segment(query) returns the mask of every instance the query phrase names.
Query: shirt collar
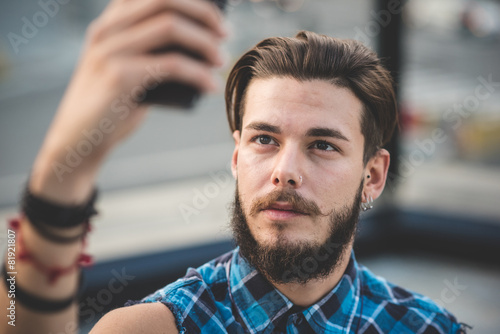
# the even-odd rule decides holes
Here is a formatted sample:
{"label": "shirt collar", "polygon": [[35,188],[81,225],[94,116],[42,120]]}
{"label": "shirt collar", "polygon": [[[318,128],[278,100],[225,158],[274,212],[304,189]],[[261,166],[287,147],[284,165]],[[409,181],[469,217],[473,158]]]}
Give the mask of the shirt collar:
{"label": "shirt collar", "polygon": [[253,267],[241,256],[238,247],[234,252],[228,274],[233,307],[238,311],[236,316],[244,325],[250,333],[270,333],[292,314],[301,312],[305,319],[316,332],[332,333],[349,332],[359,303],[360,286],[357,262],[352,251],[348,265],[341,279],[333,290],[316,303],[305,309],[295,306],[289,299],[276,289]]}

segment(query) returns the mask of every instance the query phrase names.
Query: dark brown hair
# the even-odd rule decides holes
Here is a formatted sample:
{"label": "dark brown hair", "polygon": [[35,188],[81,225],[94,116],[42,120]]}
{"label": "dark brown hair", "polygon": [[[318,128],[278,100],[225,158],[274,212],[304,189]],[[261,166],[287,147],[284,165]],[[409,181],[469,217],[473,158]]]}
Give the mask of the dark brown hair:
{"label": "dark brown hair", "polygon": [[358,41],[346,39],[340,39],[301,30],[294,38],[275,37],[265,39],[243,55],[236,63],[230,72],[225,91],[226,109],[229,124],[232,132],[236,130],[241,130],[246,91],[252,79],[256,78],[289,77],[301,81],[319,79],[327,81],[337,86],[349,88],[363,104],[364,108],[361,118],[361,130],[365,140],[363,159],[364,164],[384,145],[390,140],[397,123],[397,108],[391,75],[381,64],[379,59],[373,51]]}

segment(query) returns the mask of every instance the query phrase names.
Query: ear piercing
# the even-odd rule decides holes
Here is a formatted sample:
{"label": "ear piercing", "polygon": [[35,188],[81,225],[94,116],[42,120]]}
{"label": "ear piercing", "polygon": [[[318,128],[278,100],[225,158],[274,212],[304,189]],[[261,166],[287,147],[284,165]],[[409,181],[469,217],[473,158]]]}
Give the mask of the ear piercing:
{"label": "ear piercing", "polygon": [[373,208],[373,203],[374,201],[371,195],[369,196],[365,196],[366,202],[362,202],[361,205],[361,207],[363,211],[367,211]]}
{"label": "ear piercing", "polygon": [[[367,211],[373,208],[373,203],[374,201],[371,195],[367,196],[365,194],[365,198],[366,202],[362,202],[361,205],[361,207],[363,211]],[[369,179],[371,178],[371,175],[367,175],[366,178]]]}

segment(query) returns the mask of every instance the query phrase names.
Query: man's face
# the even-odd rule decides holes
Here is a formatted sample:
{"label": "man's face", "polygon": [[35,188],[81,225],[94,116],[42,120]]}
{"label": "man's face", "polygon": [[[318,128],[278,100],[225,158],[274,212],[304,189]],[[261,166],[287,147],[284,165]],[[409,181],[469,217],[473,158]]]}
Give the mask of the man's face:
{"label": "man's face", "polygon": [[248,88],[241,132],[233,133],[236,143],[233,159],[233,172],[237,179],[238,199],[246,225],[259,246],[270,248],[278,246],[296,250],[324,244],[338,225],[348,219],[357,218],[364,169],[363,158],[364,137],[361,132],[360,121],[363,105],[351,91],[321,80],[302,82],[289,78],[254,79]]}

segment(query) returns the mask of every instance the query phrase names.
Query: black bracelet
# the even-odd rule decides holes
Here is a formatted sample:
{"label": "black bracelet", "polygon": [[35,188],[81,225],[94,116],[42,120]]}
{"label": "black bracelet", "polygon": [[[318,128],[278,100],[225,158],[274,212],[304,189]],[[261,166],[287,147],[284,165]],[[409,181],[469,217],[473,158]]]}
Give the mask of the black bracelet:
{"label": "black bracelet", "polygon": [[[82,284],[82,273],[80,273],[79,280],[79,293],[75,296],[62,300],[54,300],[44,299],[33,295],[25,291],[18,286],[20,285],[15,285],[15,300],[21,304],[25,307],[33,311],[44,313],[52,313],[59,312],[67,308],[75,302],[78,298]],[[9,285],[7,280],[10,280],[12,277],[8,275],[4,263],[2,266],[2,272],[4,280],[7,285],[7,290],[9,290]]]}
{"label": "black bracelet", "polygon": [[83,240],[87,234],[88,226],[88,221],[84,223],[86,224],[83,232],[79,234],[74,236],[68,237],[61,236],[50,232],[46,225],[36,220],[30,220],[31,224],[37,231],[41,236],[53,242],[63,244],[67,244],[72,243],[76,241]]}
{"label": "black bracelet", "polygon": [[38,233],[47,239],[57,243],[71,243],[75,241],[83,239],[87,232],[87,228],[79,235],[68,237],[64,237],[53,233],[50,228],[66,229],[78,226],[83,223],[88,224],[90,218],[97,213],[94,206],[97,196],[97,191],[95,188],[88,201],[81,205],[60,205],[39,197],[31,193],[27,185],[22,198],[21,209]]}
{"label": "black bracelet", "polygon": [[35,221],[40,221],[49,226],[60,228],[69,228],[74,227],[88,220],[89,218],[97,213],[94,206],[97,196],[97,191],[95,188],[88,201],[81,205],[63,205],[57,204],[33,194],[29,191],[29,187],[27,186],[23,195],[22,204],[22,210],[29,219]]}

